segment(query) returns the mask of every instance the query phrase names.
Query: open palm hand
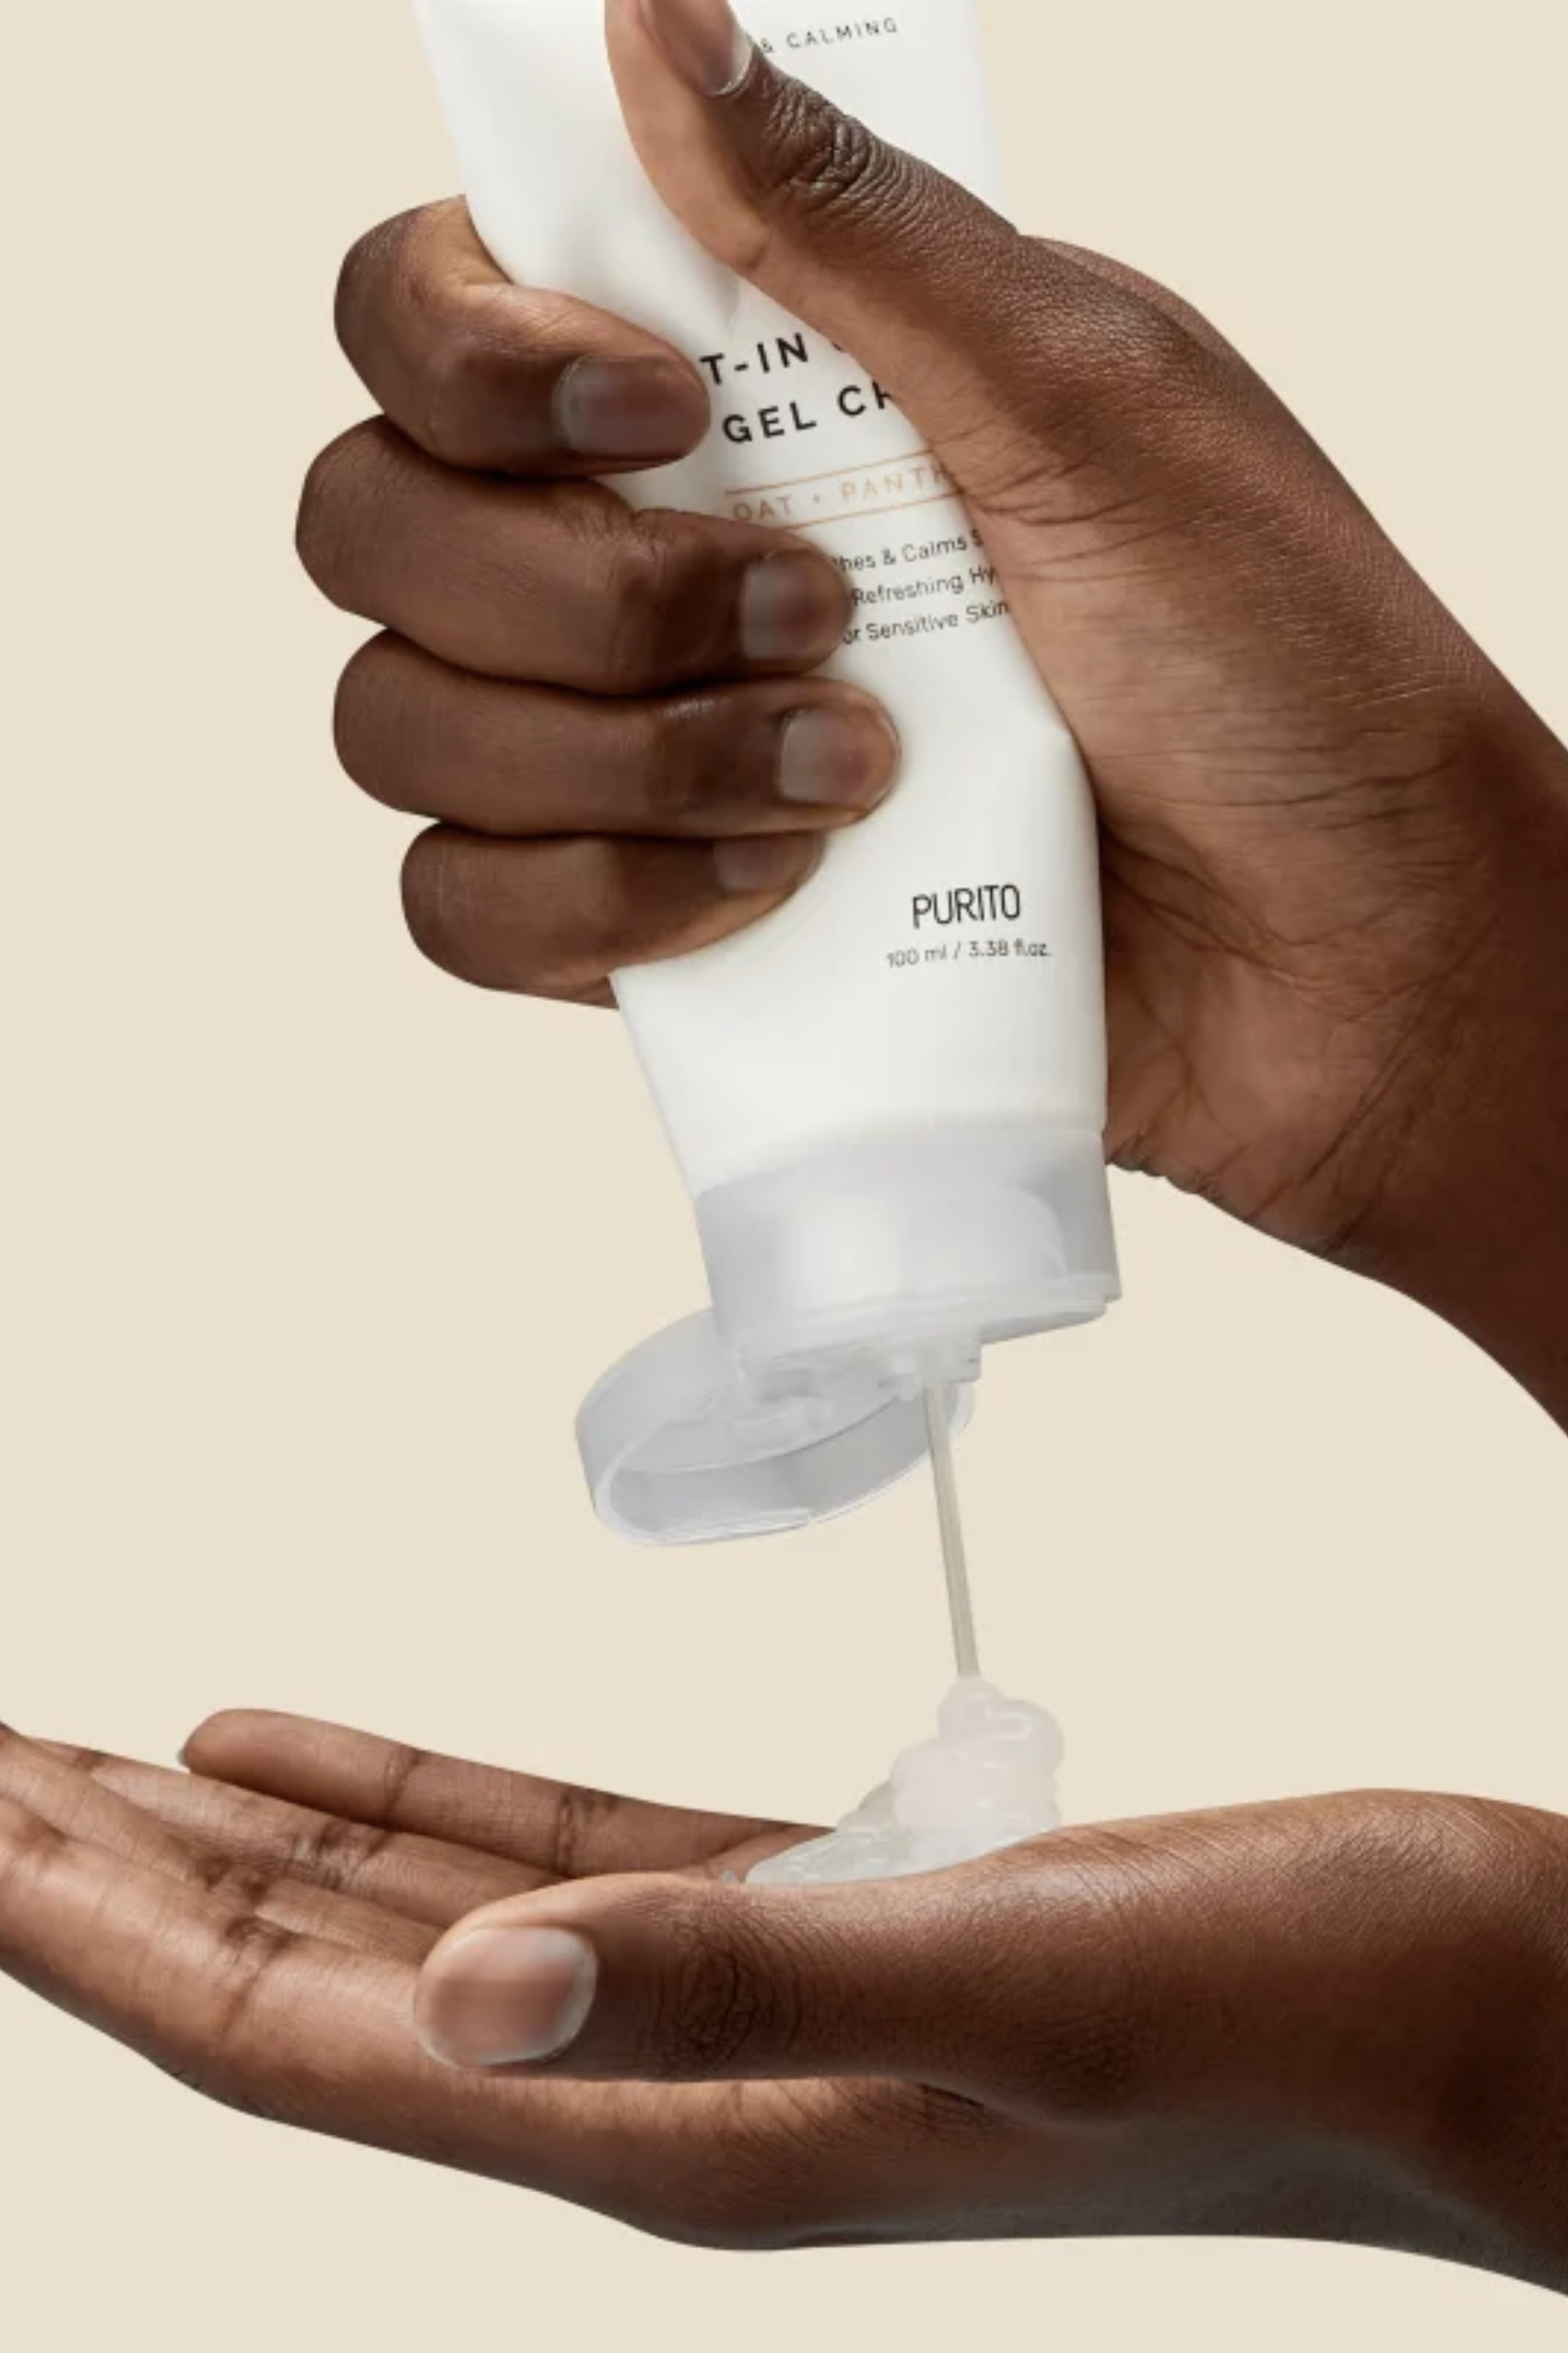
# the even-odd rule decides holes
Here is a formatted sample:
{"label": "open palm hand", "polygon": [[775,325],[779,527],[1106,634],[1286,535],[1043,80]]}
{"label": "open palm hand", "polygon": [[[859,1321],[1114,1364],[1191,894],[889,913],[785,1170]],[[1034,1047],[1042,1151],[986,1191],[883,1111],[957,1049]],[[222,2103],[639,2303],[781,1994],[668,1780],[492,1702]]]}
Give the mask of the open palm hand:
{"label": "open palm hand", "polygon": [[[799,2136],[804,2106],[798,2087],[679,2087],[547,2085],[462,2077],[424,2055],[413,2026],[419,1967],[453,1923],[496,1900],[607,1873],[734,1873],[803,1834],[766,1825],[661,1808],[434,1756],[332,1725],[241,1713],[215,1718],[186,1745],[186,1773],[0,1733],[0,1968],[218,2102],[289,2125],[507,2179],[677,2237],[745,2236],[744,2181],[773,2136],[787,2147]],[[821,2131],[842,2095],[824,2086]]]}
{"label": "open palm hand", "polygon": [[889,1885],[790,1891],[742,1884],[752,1863],[801,1831],[607,1797],[283,1715],[223,1715],[194,1736],[184,1774],[0,1734],[0,1968],[217,2101],[286,2124],[494,2177],[689,2242],[752,2248],[868,2240],[1215,2232],[1339,2238],[1455,2257],[1559,2284],[1567,2275],[1558,2114],[1563,2054],[1564,1824],[1519,1809],[1411,1794],[1358,1794],[1055,1834],[963,1870]]}

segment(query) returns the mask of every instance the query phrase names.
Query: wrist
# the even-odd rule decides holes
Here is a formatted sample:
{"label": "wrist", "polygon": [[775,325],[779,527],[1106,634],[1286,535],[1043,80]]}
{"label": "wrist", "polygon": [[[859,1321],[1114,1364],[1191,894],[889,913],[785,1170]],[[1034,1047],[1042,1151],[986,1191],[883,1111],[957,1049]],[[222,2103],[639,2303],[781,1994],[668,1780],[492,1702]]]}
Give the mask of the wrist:
{"label": "wrist", "polygon": [[1568,2148],[1563,2130],[1568,2088],[1568,1821],[1525,1809],[1466,1801],[1422,1800],[1429,1872],[1415,1877],[1407,1921],[1410,1946],[1389,1995],[1418,2029],[1409,2040],[1391,2023],[1391,2041],[1403,2061],[1382,2084],[1383,2106],[1372,2137],[1404,2184],[1413,2245],[1436,2257],[1465,2261],[1568,2292]]}
{"label": "wrist", "polygon": [[1466,786],[1475,809],[1475,876],[1468,909],[1456,911],[1447,980],[1429,1012],[1380,1142],[1381,1169],[1371,1206],[1342,1254],[1345,1262],[1404,1293],[1481,1345],[1568,1428],[1568,754],[1523,705],[1515,705],[1491,732]]}
{"label": "wrist", "polygon": [[1568,1821],[1514,1806],[1388,1791],[1318,1801],[1316,1841],[1290,1823],[1291,1883],[1276,1890],[1249,1949],[1273,1990],[1270,2017],[1259,2038],[1237,2037],[1219,2066],[1223,2109],[1261,2121],[1272,2158],[1275,2200],[1249,2217],[1249,2229],[1350,2242],[1482,2268],[1568,2293]]}
{"label": "wrist", "polygon": [[[1112,2012],[1114,2034],[1087,2000],[1089,2100],[1056,2044],[1046,2077],[1025,2076],[1041,2114],[1099,2126],[1116,2227],[1146,2234],[1225,2229],[1261,2237],[1312,2237],[1465,2263],[1568,2292],[1568,1821],[1503,1805],[1405,1792],[1357,1792],[1176,1824],[1125,1827],[1097,1862],[1094,1834],[1062,1833],[1064,1852],[1078,1845],[1079,1883],[1092,1885],[1146,1844],[1162,1867],[1133,1875],[1154,1916],[1128,1936],[1139,1903],[1114,1905],[1114,1949],[1145,1952],[1129,1981],[1140,2000]],[[1002,2008],[1003,2043],[983,2072],[1018,2088],[1019,2055],[1035,2030]],[[1052,1936],[1053,1971],[1073,1978],[1074,1936],[1058,1916]],[[1117,1982],[1099,1931],[1088,1942],[1100,1983]]]}

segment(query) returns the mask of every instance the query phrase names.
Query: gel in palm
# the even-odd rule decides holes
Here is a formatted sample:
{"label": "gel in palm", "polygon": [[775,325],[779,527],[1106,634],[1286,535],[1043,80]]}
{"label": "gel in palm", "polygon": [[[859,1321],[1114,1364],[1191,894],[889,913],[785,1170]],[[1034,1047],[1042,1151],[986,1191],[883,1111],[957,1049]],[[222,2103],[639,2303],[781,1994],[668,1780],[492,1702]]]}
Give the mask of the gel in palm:
{"label": "gel in palm", "polygon": [[942,1705],[936,1737],[905,1753],[888,1778],[828,1836],[764,1861],[749,1874],[754,1884],[791,1886],[891,1879],[950,1868],[1043,1834],[1060,1826],[1055,1779],[1064,1754],[1061,1735],[1052,1716],[1036,1706],[1005,1697],[982,1677],[947,1410],[936,1393],[926,1393],[926,1413],[958,1679]]}

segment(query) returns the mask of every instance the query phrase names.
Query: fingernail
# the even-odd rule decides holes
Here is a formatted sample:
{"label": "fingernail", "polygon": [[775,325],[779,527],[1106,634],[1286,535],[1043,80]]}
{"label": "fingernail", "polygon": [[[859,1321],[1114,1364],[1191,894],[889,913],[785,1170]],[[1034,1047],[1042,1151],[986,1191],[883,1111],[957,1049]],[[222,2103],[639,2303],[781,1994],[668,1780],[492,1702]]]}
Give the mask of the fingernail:
{"label": "fingernail", "polygon": [[708,424],[708,405],[700,385],[678,363],[655,357],[601,360],[584,357],[574,363],[560,378],[555,396],[556,423],[564,445],[576,453],[604,459],[674,459],[689,453],[702,438]]}
{"label": "fingernail", "polygon": [[795,712],[785,723],[780,744],[776,784],[778,794],[785,801],[832,808],[868,811],[884,798],[893,781],[899,756],[899,743],[891,724],[874,710],[813,708]]}
{"label": "fingernail", "polygon": [[714,862],[721,890],[733,896],[777,896],[798,889],[814,871],[823,855],[823,843],[818,836],[762,836],[724,840],[715,847]]}
{"label": "fingernail", "polygon": [[725,97],[736,90],[748,74],[753,54],[753,45],[725,0],[643,0],[645,19],[676,70],[700,96]]}
{"label": "fingernail", "polygon": [[453,2067],[478,2068],[540,2063],[561,2055],[577,2040],[592,2009],[598,1979],[595,1955],[584,1939],[569,1932],[548,1927],[497,1927],[473,1929],[426,1968],[420,1986],[417,2024],[421,2042],[429,2055]]}
{"label": "fingernail", "polygon": [[749,660],[760,663],[814,663],[826,659],[842,639],[849,611],[849,596],[841,576],[826,561],[807,552],[790,550],[754,563],[743,577],[741,594],[740,631],[742,651]]}

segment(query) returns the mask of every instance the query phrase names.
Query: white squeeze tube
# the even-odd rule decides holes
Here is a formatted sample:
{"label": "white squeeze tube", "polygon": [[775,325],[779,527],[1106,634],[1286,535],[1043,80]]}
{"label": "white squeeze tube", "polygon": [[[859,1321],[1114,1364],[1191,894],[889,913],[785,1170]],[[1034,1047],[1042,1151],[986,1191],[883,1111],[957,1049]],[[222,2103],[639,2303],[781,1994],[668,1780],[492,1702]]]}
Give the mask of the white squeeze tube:
{"label": "white squeeze tube", "polygon": [[[742,934],[686,958],[616,976],[618,1001],[697,1211],[713,1308],[644,1345],[601,1382],[581,1412],[578,1437],[600,1514],[628,1536],[667,1545],[790,1528],[857,1504],[926,1459],[925,1391],[962,1420],[987,1343],[1093,1320],[1120,1293],[1103,1150],[1107,1082],[1102,945],[1094,809],[1080,756],[1009,617],[986,554],[944,469],[863,368],[702,252],[654,194],[625,128],[605,52],[601,0],[416,0],[476,229],[512,279],[580,297],[659,335],[694,362],[711,391],[713,427],[692,459],[616,484],[638,506],[684,507],[804,533],[842,565],[858,601],[833,672],[879,697],[901,734],[902,776],[880,811],[829,841],[824,865],[790,903]],[[751,0],[746,26],[763,50],[871,126],[1000,207],[1002,196],[973,0],[899,0],[884,13],[824,12],[819,0]]]}

